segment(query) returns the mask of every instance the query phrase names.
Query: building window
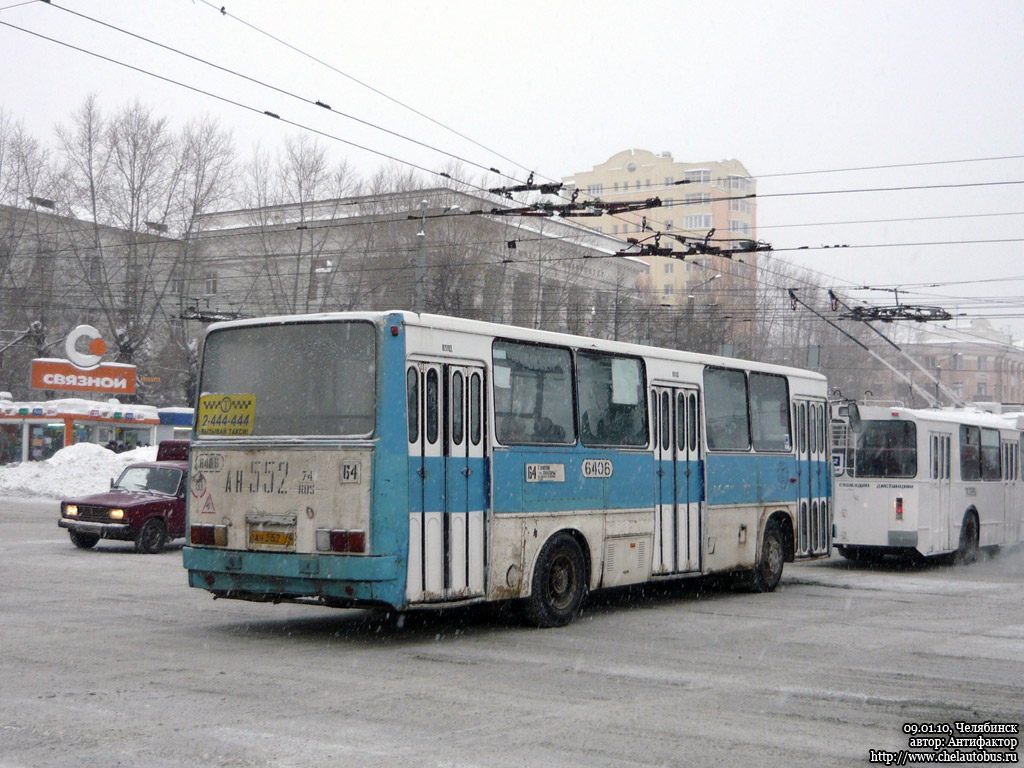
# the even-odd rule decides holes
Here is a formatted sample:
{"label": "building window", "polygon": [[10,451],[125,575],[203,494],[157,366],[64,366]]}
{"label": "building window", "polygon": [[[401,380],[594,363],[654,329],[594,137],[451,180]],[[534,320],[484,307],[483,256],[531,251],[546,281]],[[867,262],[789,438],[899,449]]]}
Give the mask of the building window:
{"label": "building window", "polygon": [[663,295],[666,297],[672,296],[674,293],[674,286],[671,284],[666,284],[663,288]]}
{"label": "building window", "polygon": [[738,176],[729,176],[728,182],[730,190],[748,193],[752,191],[753,184],[750,178]]}
{"label": "building window", "polygon": [[749,223],[734,219],[730,219],[728,227],[730,232],[740,234],[749,235],[751,231],[751,228]]}
{"label": "building window", "polygon": [[962,382],[955,382],[953,385],[953,390],[955,394],[958,398],[962,398],[964,394],[964,386]]}
{"label": "building window", "polygon": [[674,206],[675,200],[670,198],[666,198],[668,199],[663,200],[663,207],[669,208]]}
{"label": "building window", "polygon": [[953,369],[957,371],[962,371],[964,366],[963,355],[962,353],[957,353],[953,355]]}
{"label": "building window", "polygon": [[603,184],[591,184],[587,186],[587,193],[592,196],[597,196],[603,193]]}
{"label": "building window", "polygon": [[684,229],[708,229],[712,227],[712,218],[711,214],[694,214],[692,215],[687,215],[684,219]]}
{"label": "building window", "polygon": [[925,367],[928,369],[936,369],[936,356],[925,356]]}
{"label": "building window", "polygon": [[612,225],[612,234],[618,234],[618,225]]}
{"label": "building window", "polygon": [[670,263],[666,263],[664,266],[664,270],[666,274],[672,274],[673,272],[674,264]]}
{"label": "building window", "polygon": [[711,193],[693,193],[691,194],[687,194],[684,199],[685,204],[690,205],[703,205],[711,203]]}
{"label": "building window", "polygon": [[665,177],[665,186],[670,186],[674,185],[674,177],[668,176],[670,177]]}
{"label": "building window", "polygon": [[665,224],[666,231],[672,231],[674,227],[674,225],[673,220],[667,220],[666,219]]}
{"label": "building window", "polygon": [[618,192],[619,190],[619,184],[618,182],[614,182],[613,185],[613,190],[614,192]]}
{"label": "building window", "polygon": [[695,169],[684,172],[684,180],[690,183],[707,184],[711,184],[711,171],[708,169]]}
{"label": "building window", "polygon": [[752,211],[752,206],[749,201],[741,199],[734,199],[730,201],[729,207],[730,211],[734,211],[749,215]]}
{"label": "building window", "polygon": [[206,295],[213,295],[217,293],[217,272],[207,272],[204,276],[204,291]]}
{"label": "building window", "polygon": [[977,361],[977,371],[987,371],[987,358],[983,356],[978,356]]}
{"label": "building window", "polygon": [[977,385],[977,397],[983,397],[987,396],[987,384],[983,382],[979,382]]}

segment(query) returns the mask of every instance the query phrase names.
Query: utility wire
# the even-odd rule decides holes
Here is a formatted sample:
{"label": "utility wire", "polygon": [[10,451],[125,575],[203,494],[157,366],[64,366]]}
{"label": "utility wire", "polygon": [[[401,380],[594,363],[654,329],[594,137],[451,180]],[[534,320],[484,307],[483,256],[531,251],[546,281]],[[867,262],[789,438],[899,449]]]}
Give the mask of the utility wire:
{"label": "utility wire", "polygon": [[243,19],[227,11],[225,5],[218,6],[206,0],[201,0],[202,3],[215,10],[224,16],[230,18],[262,35],[319,64],[405,109],[428,121],[525,171],[526,167],[426,114],[366,83],[280,38],[273,35]]}
{"label": "utility wire", "polygon": [[[112,58],[1,20],[0,25],[8,27],[128,69],[203,95],[256,114],[261,114],[275,119],[284,124],[313,133],[328,139],[342,143],[398,163],[405,165],[433,176],[451,179],[448,174],[427,168],[418,164],[346,139],[330,133],[291,120],[269,110],[262,110],[180,81]],[[488,193],[487,189],[462,180],[455,180],[459,183],[482,192]]]}
{"label": "utility wire", "polygon": [[48,4],[57,9],[181,56],[302,102],[309,105],[317,106],[337,115],[403,140],[446,156],[454,160],[468,164],[487,172],[493,172],[494,169],[376,124],[333,108],[321,100],[304,97],[293,92],[223,66],[173,47],[62,6],[58,5],[50,0],[46,0]]}

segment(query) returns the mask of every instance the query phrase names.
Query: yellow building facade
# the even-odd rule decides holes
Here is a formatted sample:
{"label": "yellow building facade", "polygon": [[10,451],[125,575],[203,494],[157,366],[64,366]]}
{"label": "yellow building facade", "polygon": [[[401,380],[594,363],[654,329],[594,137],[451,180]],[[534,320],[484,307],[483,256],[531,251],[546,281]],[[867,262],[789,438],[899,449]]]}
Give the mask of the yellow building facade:
{"label": "yellow building facade", "polygon": [[[658,197],[663,205],[642,211],[581,218],[580,222],[601,232],[624,241],[631,238],[653,244],[652,234],[663,233],[658,245],[680,251],[686,248],[671,236],[680,236],[696,240],[708,240],[709,244],[727,250],[747,241],[756,241],[756,182],[740,161],[734,159],[703,162],[675,161],[669,152],[655,153],[637,148],[616,153],[605,162],[562,179],[569,193],[578,189],[580,202],[597,199],[607,202],[637,201]],[[649,287],[655,301],[664,304],[683,304],[696,290],[729,292],[735,279],[732,270],[723,270],[715,257],[689,257],[684,261],[668,257],[646,256],[650,271]],[[756,253],[745,253],[742,260],[750,267],[755,265]]]}

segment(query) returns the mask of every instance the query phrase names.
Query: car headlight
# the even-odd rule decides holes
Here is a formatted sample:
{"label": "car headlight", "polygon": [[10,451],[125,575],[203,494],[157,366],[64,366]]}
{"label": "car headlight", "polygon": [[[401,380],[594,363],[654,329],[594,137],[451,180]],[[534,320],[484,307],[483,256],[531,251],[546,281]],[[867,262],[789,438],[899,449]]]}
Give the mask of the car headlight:
{"label": "car headlight", "polygon": [[78,512],[77,505],[66,505],[65,510],[65,516],[77,516]]}
{"label": "car headlight", "polygon": [[124,518],[124,509],[111,509],[109,515],[111,519],[119,520]]}

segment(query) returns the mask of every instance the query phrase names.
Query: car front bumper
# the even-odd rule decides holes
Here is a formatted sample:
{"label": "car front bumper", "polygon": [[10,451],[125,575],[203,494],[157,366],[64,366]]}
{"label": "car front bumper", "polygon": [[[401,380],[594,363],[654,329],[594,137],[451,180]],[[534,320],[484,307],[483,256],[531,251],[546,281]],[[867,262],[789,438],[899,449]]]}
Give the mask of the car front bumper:
{"label": "car front bumper", "polygon": [[58,522],[58,526],[78,533],[97,535],[101,538],[125,540],[131,540],[135,539],[135,532],[129,524],[91,522],[74,520],[62,517]]}

